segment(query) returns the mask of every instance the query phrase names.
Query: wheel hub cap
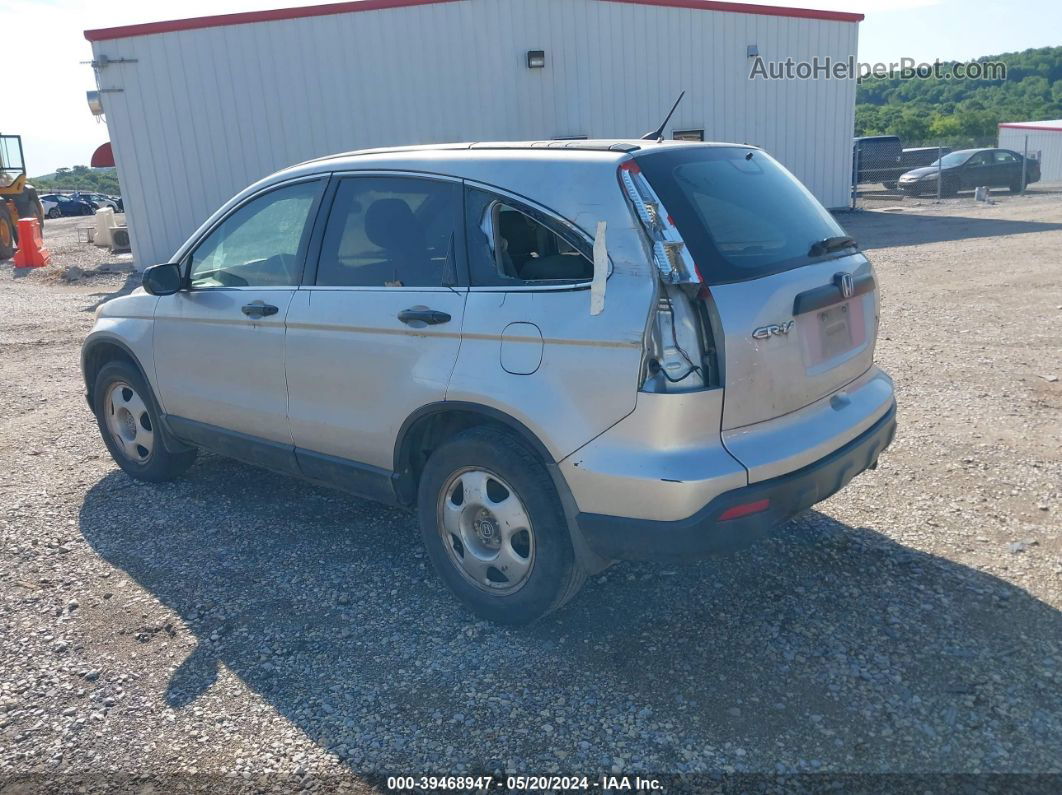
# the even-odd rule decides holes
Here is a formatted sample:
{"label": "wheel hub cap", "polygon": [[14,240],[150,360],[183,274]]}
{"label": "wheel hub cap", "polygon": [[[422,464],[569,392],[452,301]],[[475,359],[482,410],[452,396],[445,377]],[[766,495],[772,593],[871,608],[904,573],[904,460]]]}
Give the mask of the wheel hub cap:
{"label": "wheel hub cap", "polygon": [[533,567],[535,551],[535,538],[529,515],[523,503],[512,487],[494,473],[481,469],[467,468],[454,473],[441,491],[438,512],[440,533],[450,561],[466,579],[481,589],[497,594],[513,593],[524,585]]}
{"label": "wheel hub cap", "polygon": [[473,523],[473,527],[480,540],[487,546],[500,546],[500,531],[497,522],[489,512],[485,510],[480,513],[482,518],[476,519]]}
{"label": "wheel hub cap", "polygon": [[151,456],[154,445],[154,435],[153,428],[146,404],[133,387],[123,382],[116,382],[108,388],[104,401],[105,424],[112,439],[122,455],[130,460],[140,464],[145,464]]}

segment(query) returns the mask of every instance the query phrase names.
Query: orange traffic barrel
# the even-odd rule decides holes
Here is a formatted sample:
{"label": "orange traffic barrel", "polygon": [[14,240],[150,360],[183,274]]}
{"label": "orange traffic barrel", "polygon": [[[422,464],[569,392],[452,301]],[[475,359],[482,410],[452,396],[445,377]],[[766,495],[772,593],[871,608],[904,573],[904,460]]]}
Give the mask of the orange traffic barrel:
{"label": "orange traffic barrel", "polygon": [[15,254],[14,263],[16,268],[42,267],[48,264],[50,257],[49,252],[44,248],[41,234],[40,225],[36,218],[23,218],[18,221],[19,246]]}

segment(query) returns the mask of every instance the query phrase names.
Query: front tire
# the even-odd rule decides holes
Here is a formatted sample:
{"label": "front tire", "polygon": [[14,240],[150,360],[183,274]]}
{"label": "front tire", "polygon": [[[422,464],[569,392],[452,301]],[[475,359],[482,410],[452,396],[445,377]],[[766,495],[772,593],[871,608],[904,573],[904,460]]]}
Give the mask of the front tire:
{"label": "front tire", "polygon": [[463,432],[433,452],[422,472],[418,492],[418,507],[422,539],[438,576],[471,610],[483,618],[502,624],[525,625],[563,606],[585,582],[586,573],[574,556],[567,521],[548,471],[533,450],[510,431],[479,426]]}
{"label": "front tire", "polygon": [[58,207],[53,207],[47,211],[47,218],[52,219],[56,219],[61,216],[61,212]]}
{"label": "front tire", "polygon": [[125,361],[113,361],[103,366],[97,375],[93,396],[94,410],[102,437],[112,457],[122,470],[135,479],[150,482],[164,482],[176,478],[191,466],[198,452],[194,449],[181,452],[172,452],[166,447],[157,404],[149,387],[134,366]]}
{"label": "front tire", "polygon": [[17,237],[14,224],[7,209],[0,199],[0,261],[4,261],[13,257],[17,248]]}

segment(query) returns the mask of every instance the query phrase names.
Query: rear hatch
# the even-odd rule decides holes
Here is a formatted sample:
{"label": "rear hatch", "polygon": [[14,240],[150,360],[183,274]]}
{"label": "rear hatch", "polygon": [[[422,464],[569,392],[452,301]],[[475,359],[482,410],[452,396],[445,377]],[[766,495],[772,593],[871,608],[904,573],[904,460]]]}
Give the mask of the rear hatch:
{"label": "rear hatch", "polygon": [[[858,377],[873,364],[876,309],[873,278],[864,257],[856,255],[748,281],[711,287],[725,339],[725,395],[722,430],[730,430],[763,421],[794,411],[832,393]],[[839,284],[847,275],[852,285],[850,298],[846,299]]]}
{"label": "rear hatch", "polygon": [[[885,396],[879,382],[870,399],[837,394],[872,368],[879,306],[872,267],[834,219],[794,177],[763,151],[746,147],[663,147],[637,158],[639,166],[673,220],[709,290],[723,344],[724,405],[721,431],[729,450],[749,469],[751,482],[803,466],[866,429],[891,406],[891,386]],[[787,450],[786,460],[763,466],[771,450]],[[801,439],[800,451],[793,447],[793,439]]]}

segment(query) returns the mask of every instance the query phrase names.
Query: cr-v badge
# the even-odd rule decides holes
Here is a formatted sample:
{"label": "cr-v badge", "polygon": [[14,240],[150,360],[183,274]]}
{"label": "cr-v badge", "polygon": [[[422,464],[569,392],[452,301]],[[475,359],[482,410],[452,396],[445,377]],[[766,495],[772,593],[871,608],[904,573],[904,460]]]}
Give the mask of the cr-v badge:
{"label": "cr-v badge", "polygon": [[752,332],[752,338],[759,340],[765,340],[773,336],[783,336],[787,335],[793,326],[795,321],[792,320],[781,324],[772,324],[760,327],[756,329]]}

